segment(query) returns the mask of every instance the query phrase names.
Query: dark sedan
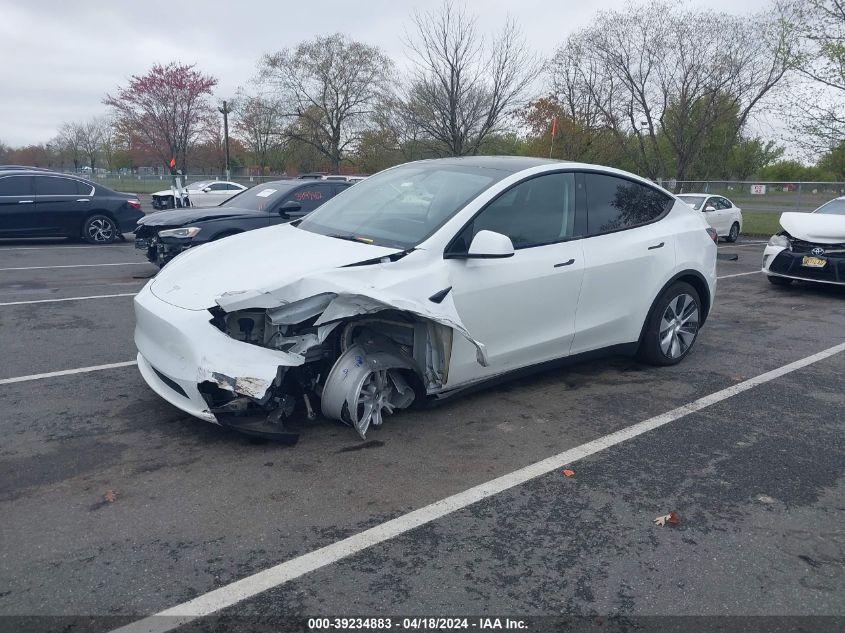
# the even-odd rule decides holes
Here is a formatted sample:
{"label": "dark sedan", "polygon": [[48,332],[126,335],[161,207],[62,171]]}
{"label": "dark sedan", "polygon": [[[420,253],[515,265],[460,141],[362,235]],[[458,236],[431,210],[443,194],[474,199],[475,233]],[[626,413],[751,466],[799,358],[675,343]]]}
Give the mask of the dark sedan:
{"label": "dark sedan", "polygon": [[186,249],[238,233],[298,219],[309,213],[341,191],[349,187],[352,183],[323,181],[281,180],[258,185],[235,196],[221,206],[205,208],[187,208],[156,212],[141,218],[135,232],[137,248],[144,250],[152,263],[163,266],[174,257]]}
{"label": "dark sedan", "polygon": [[116,192],[88,180],[50,171],[19,170],[0,171],[0,237],[6,238],[27,237],[60,237],[81,238],[93,244],[110,243],[122,238],[122,234],[133,230],[137,222],[143,215],[139,199],[134,195]]}

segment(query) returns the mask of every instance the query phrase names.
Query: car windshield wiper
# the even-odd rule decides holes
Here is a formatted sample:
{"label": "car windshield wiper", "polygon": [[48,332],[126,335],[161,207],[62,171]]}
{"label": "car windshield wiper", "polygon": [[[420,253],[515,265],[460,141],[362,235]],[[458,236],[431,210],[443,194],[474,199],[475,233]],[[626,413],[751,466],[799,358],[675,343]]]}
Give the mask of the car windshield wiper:
{"label": "car windshield wiper", "polygon": [[365,237],[357,236],[353,234],[328,234],[328,236],[333,238],[364,243],[369,244],[374,244],[374,240]]}

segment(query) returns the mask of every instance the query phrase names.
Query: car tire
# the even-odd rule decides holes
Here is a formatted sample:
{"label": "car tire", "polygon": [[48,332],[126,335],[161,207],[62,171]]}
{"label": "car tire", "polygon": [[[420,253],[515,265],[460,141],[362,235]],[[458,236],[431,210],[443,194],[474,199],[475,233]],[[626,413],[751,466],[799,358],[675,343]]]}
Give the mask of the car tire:
{"label": "car tire", "polygon": [[107,244],[112,243],[119,239],[120,232],[114,220],[108,216],[100,214],[95,214],[87,218],[83,224],[82,233],[82,238],[87,242],[91,244]]}
{"label": "car tire", "polygon": [[736,242],[738,238],[740,230],[739,224],[736,222],[734,222],[731,227],[728,236],[726,236],[726,241],[732,243]]}
{"label": "car tire", "polygon": [[767,275],[767,278],[770,283],[777,286],[789,286],[794,280],[790,278],[783,277],[771,275]]}
{"label": "car tire", "polygon": [[691,350],[696,340],[701,321],[701,301],[698,291],[688,283],[679,281],[674,283],[661,294],[655,302],[647,318],[637,354],[640,360],[649,364],[660,366],[667,366],[679,363]]}

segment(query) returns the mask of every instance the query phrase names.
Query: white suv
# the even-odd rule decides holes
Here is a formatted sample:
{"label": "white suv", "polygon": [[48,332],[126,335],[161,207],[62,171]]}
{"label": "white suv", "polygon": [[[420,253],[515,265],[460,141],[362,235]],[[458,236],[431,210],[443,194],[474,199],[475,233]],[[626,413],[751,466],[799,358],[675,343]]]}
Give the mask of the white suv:
{"label": "white suv", "polygon": [[370,425],[381,425],[385,415],[425,398],[441,398],[507,374],[604,351],[630,352],[655,365],[679,363],[690,351],[713,303],[716,283],[716,236],[699,213],[647,180],[622,171],[598,166],[519,157],[475,157],[420,161],[388,169],[357,184],[298,221],[241,234],[191,250],[174,259],[136,297],[138,364],[143,377],[159,395],[193,416],[261,435],[287,434],[282,421],[298,406],[313,415],[312,402],[320,401],[323,414],[355,426],[362,438]]}

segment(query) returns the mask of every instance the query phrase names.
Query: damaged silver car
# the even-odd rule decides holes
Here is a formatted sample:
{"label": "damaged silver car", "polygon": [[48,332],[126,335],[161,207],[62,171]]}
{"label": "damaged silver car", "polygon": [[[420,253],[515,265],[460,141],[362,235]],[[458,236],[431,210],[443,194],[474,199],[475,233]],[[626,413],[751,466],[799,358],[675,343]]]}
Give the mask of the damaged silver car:
{"label": "damaged silver car", "polygon": [[249,433],[295,441],[290,419],[298,409],[311,420],[321,414],[352,426],[361,437],[396,411],[433,398],[441,398],[514,372],[605,349],[635,352],[651,363],[669,365],[687,356],[711,307],[715,288],[716,246],[705,222],[686,205],[645,179],[610,168],[529,158],[479,157],[415,162],[389,169],[347,190],[301,220],[238,235],[181,253],[135,297],[137,361],[145,381],[165,400],[196,417]]}

